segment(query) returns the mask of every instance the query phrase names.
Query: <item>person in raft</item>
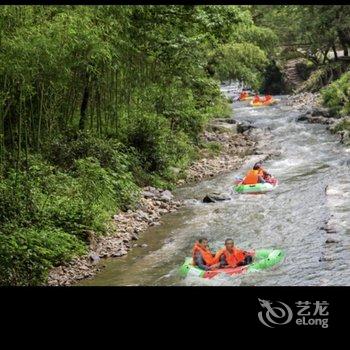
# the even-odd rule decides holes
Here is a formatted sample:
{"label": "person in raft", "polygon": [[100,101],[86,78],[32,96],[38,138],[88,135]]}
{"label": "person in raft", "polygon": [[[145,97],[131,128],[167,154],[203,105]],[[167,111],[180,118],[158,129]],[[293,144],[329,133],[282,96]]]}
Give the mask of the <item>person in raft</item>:
{"label": "person in raft", "polygon": [[249,95],[247,91],[242,91],[240,94],[239,99],[241,100],[247,98]]}
{"label": "person in raft", "polygon": [[259,162],[253,166],[253,169],[250,169],[247,173],[245,177],[242,182],[242,184],[247,185],[253,185],[259,183],[264,183],[272,176],[267,171],[262,168],[262,164],[263,163]]}
{"label": "person in raft", "polygon": [[216,260],[215,259],[215,255],[209,250],[208,243],[208,239],[206,238],[201,238],[196,242],[195,243],[193,249],[193,265],[199,267],[199,268],[207,271],[208,270],[212,270],[216,269],[220,267],[220,263]]}
{"label": "person in raft", "polygon": [[252,102],[255,103],[262,102],[262,101],[259,96],[257,92],[254,97]]}
{"label": "person in raft", "polygon": [[272,96],[270,95],[265,95],[264,100],[264,102],[268,102],[272,100]]}
{"label": "person in raft", "polygon": [[250,264],[253,260],[252,256],[247,252],[243,250],[239,249],[235,247],[234,242],[231,238],[225,239],[225,247],[218,251],[215,256],[215,260],[220,262],[220,268],[232,268],[236,267]]}

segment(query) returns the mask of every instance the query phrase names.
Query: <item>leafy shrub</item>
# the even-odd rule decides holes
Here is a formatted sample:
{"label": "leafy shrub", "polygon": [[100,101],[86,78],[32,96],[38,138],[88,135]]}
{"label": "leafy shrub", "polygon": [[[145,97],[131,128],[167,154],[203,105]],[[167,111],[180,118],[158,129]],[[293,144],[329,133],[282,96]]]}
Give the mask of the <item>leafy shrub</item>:
{"label": "leafy shrub", "polygon": [[204,148],[208,149],[211,153],[215,155],[219,154],[222,148],[222,146],[219,142],[213,141],[209,142],[208,142],[203,145],[204,147]]}
{"label": "leafy shrub", "polygon": [[340,78],[321,90],[321,94],[323,99],[323,103],[328,107],[329,107],[334,114],[347,115],[350,113],[350,72],[346,72],[348,73],[343,74]]}
{"label": "leafy shrub", "polygon": [[47,228],[39,229],[32,228],[28,229],[18,229],[10,234],[0,234],[0,285],[36,285],[45,283],[48,269],[56,265],[58,265],[70,259],[76,255],[83,254],[85,250],[84,244],[75,237],[59,229]]}
{"label": "leafy shrub", "polygon": [[350,118],[348,117],[349,118],[344,118],[340,120],[331,126],[330,130],[334,133],[341,131],[346,130],[350,131]]}

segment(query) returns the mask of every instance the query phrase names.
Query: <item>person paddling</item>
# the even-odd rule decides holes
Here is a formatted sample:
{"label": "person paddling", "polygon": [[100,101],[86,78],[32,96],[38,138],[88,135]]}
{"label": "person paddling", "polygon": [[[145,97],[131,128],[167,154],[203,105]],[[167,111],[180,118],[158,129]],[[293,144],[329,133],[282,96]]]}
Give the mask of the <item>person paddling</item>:
{"label": "person paddling", "polygon": [[201,238],[196,242],[195,243],[193,249],[192,258],[193,256],[193,265],[199,267],[199,268],[207,271],[208,270],[213,270],[220,267],[220,263],[215,259],[215,255],[209,250],[208,243],[208,239],[206,238]]}
{"label": "person paddling", "polygon": [[247,252],[235,247],[233,239],[229,238],[225,240],[225,247],[220,250],[216,253],[215,258],[220,264],[220,268],[225,268],[229,267],[234,268],[234,267],[246,265],[252,262],[253,260],[252,256]]}

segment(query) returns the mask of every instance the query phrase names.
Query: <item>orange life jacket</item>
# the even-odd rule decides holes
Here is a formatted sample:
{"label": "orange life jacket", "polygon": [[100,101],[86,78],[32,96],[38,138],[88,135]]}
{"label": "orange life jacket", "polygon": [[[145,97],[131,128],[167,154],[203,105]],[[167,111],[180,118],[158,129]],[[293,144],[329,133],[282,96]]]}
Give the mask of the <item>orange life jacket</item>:
{"label": "orange life jacket", "polygon": [[257,184],[259,179],[259,175],[260,177],[261,175],[259,170],[255,170],[251,169],[252,170],[249,170],[244,179],[242,183],[248,185],[248,184],[250,185]]}
{"label": "orange life jacket", "polygon": [[266,95],[265,98],[265,102],[270,101],[272,98],[272,96],[270,95]]}
{"label": "orange life jacket", "polygon": [[240,97],[238,98],[242,99],[248,97],[248,93],[245,91],[240,93]]}
{"label": "orange life jacket", "polygon": [[257,95],[256,95],[253,100],[253,103],[260,102],[261,102],[261,100],[259,96]]}
{"label": "orange life jacket", "polygon": [[219,262],[221,257],[224,253],[226,261],[229,267],[233,267],[237,266],[238,263],[244,260],[246,255],[243,250],[238,249],[234,247],[232,253],[230,253],[224,246],[224,248],[218,251],[215,257],[215,258]]}
{"label": "orange life jacket", "polygon": [[200,253],[206,265],[210,266],[216,263],[216,261],[209,249],[205,248],[200,244],[197,242],[196,242],[193,248],[193,255],[192,253],[193,261],[193,265],[195,265],[195,259],[194,261],[195,256],[198,252]]}

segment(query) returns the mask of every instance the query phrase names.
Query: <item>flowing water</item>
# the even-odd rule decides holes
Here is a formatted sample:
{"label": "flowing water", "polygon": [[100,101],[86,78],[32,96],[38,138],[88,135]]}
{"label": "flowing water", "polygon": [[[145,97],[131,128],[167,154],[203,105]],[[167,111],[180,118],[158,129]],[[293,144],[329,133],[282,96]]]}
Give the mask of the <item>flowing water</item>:
{"label": "flowing water", "polygon": [[[175,193],[177,197],[185,200],[186,206],[177,212],[169,214],[163,217],[161,226],[152,227],[142,235],[137,244],[147,244],[147,248],[135,247],[125,257],[107,260],[105,269],[93,279],[84,281],[80,285],[268,285],[350,285],[350,149],[341,145],[335,135],[331,135],[323,125],[296,123],[299,112],[286,105],[286,97],[282,96],[279,105],[262,108],[251,108],[248,103],[238,102],[233,104],[235,120],[256,126],[254,134],[262,140],[260,148],[261,153],[274,152],[264,163],[264,167],[280,180],[280,184],[273,192],[257,195],[233,193],[232,186],[234,175],[243,175],[253,162],[263,158],[263,154],[251,156],[241,169],[203,182],[178,189]],[[212,251],[221,248],[226,237],[233,238],[236,245],[244,249],[273,248],[283,249],[286,254],[285,261],[268,270],[235,276],[219,275],[210,280],[195,277],[179,278],[177,271],[185,257],[190,255],[194,241],[201,236],[208,237]],[[231,194],[231,200],[207,204],[201,203],[201,199],[211,191],[225,192]],[[334,229],[328,232],[323,229],[326,221]]]}

